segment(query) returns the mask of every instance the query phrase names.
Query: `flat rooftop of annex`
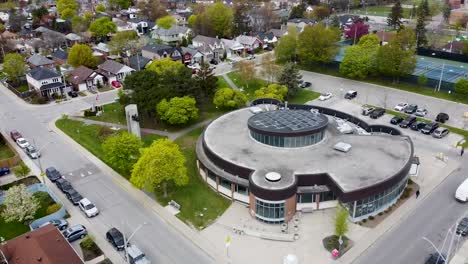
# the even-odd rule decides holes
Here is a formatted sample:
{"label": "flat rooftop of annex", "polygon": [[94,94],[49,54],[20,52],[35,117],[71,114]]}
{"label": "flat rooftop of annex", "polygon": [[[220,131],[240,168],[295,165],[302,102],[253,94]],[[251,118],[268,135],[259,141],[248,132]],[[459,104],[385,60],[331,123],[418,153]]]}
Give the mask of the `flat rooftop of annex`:
{"label": "flat rooftop of annex", "polygon": [[[408,137],[383,134],[362,135],[350,134],[341,134],[334,126],[333,117],[327,116],[330,122],[325,131],[324,140],[314,145],[297,148],[287,148],[275,147],[260,143],[250,136],[247,120],[254,115],[248,107],[224,115],[212,122],[206,129],[204,135],[205,143],[209,149],[226,161],[254,170],[253,177],[257,178],[267,172],[279,172],[282,177],[281,181],[270,184],[263,180],[258,181],[254,179],[256,183],[272,189],[280,188],[290,185],[294,174],[313,174],[328,173],[344,192],[353,191],[375,185],[388,179],[395,175],[411,160],[412,145]],[[339,142],[349,143],[352,147],[348,153],[338,151],[332,148]]]}

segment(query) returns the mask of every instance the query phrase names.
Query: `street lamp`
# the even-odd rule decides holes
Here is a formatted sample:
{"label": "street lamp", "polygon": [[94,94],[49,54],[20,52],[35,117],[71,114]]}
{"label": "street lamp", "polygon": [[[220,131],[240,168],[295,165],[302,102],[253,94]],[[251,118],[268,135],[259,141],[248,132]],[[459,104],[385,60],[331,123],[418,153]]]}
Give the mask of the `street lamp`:
{"label": "street lamp", "polygon": [[[44,148],[48,145],[54,142],[55,141],[50,141],[48,142],[41,147],[41,148],[37,150],[38,154],[37,160],[38,158],[38,163],[40,170],[41,175],[39,176],[44,177],[43,172],[42,164],[41,162],[41,158],[42,154],[41,153]],[[34,146],[37,146],[34,138],[33,141]],[[43,181],[45,185],[45,178]]]}
{"label": "street lamp", "polygon": [[148,223],[144,222],[138,226],[129,237],[127,240],[124,232],[123,234],[124,242],[125,255],[125,259],[127,263],[129,262],[128,249],[127,247],[134,235],[145,225]]}

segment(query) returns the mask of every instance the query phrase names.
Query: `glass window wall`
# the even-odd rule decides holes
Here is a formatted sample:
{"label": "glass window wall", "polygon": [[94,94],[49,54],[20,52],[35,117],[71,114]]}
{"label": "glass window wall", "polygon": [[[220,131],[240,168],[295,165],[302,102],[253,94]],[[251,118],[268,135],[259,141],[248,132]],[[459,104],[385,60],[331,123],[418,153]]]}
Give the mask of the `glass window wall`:
{"label": "glass window wall", "polygon": [[256,210],[255,211],[257,219],[267,223],[280,223],[284,222],[285,218],[285,208],[284,201],[276,202],[263,201],[263,200],[256,199],[256,202],[255,206]]}
{"label": "glass window wall", "polygon": [[321,131],[315,134],[303,136],[293,137],[288,137],[276,136],[264,135],[260,133],[257,133],[253,131],[250,131],[251,136],[256,140],[262,143],[273,146],[280,147],[286,147],[290,148],[301,147],[307,146],[315,144],[319,142],[323,139],[324,131]]}

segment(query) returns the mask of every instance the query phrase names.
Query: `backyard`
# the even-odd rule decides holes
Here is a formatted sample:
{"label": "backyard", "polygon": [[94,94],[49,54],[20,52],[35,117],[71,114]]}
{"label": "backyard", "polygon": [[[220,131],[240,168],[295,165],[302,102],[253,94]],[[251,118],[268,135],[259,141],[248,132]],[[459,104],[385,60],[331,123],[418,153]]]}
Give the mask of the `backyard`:
{"label": "backyard", "polygon": [[10,158],[14,156],[14,152],[3,142],[2,143],[0,139],[0,160],[5,159],[6,159]]}

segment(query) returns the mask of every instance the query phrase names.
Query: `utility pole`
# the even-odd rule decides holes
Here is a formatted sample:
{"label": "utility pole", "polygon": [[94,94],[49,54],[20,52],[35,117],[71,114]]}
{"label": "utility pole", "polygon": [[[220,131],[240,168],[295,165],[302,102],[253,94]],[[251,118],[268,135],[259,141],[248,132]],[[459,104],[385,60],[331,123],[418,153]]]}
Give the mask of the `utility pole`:
{"label": "utility pole", "polygon": [[127,246],[128,244],[136,233],[145,225],[147,225],[147,223],[145,222],[141,224],[140,224],[129,237],[127,240],[124,231],[123,234],[124,240],[125,258],[126,262],[129,263],[129,259],[128,250]]}
{"label": "utility pole", "polygon": [[444,61],[442,68],[440,77],[437,90],[438,92],[440,91],[443,75],[443,74],[445,66],[445,62]]}

